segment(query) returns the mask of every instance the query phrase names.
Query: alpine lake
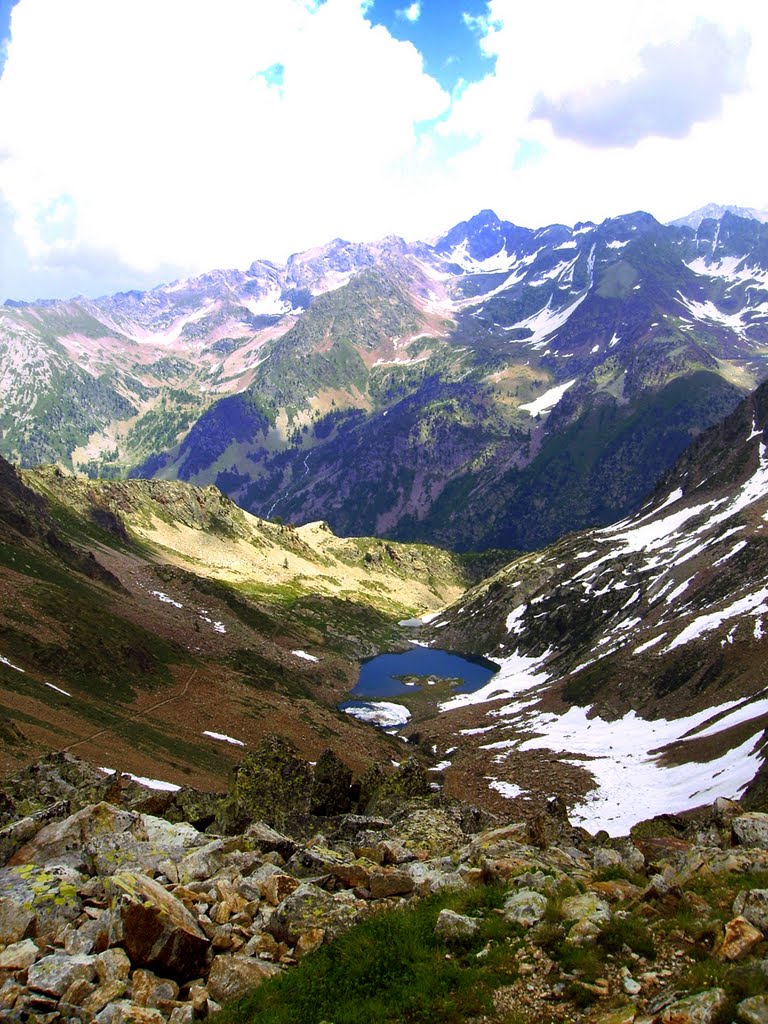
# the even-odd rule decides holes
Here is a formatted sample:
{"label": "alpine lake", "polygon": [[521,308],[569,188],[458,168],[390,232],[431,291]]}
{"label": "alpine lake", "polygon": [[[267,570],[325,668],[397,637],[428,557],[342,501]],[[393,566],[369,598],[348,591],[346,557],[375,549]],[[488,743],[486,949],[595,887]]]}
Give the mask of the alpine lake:
{"label": "alpine lake", "polygon": [[498,665],[482,657],[461,655],[445,650],[417,646],[404,652],[379,654],[362,662],[357,683],[351,693],[351,698],[339,705],[340,710],[388,731],[396,732],[410,722],[432,716],[436,709],[436,704],[460,693],[474,692],[486,684],[499,670]]}

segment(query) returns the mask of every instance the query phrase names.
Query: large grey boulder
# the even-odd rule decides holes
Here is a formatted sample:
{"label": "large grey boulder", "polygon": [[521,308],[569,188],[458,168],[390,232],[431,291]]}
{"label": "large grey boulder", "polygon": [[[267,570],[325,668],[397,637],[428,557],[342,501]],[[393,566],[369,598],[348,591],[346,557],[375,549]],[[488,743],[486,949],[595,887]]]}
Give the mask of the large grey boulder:
{"label": "large grey boulder", "polygon": [[7,944],[15,943],[26,937],[36,938],[39,946],[53,940],[64,927],[79,916],[82,910],[82,902],[78,891],[83,879],[79,873],[66,866],[58,864],[48,867],[40,867],[35,864],[26,864],[15,867],[0,869],[0,943]]}
{"label": "large grey boulder", "polygon": [[733,911],[735,915],[741,915],[754,926],[762,931],[768,937],[768,889],[743,890],[736,898],[733,905]]}
{"label": "large grey boulder", "polygon": [[56,953],[43,958],[29,968],[27,980],[28,986],[31,990],[60,998],[75,980],[91,981],[96,975],[96,957],[88,955],[70,955]]}
{"label": "large grey boulder", "polygon": [[504,917],[507,921],[519,924],[524,927],[530,927],[543,919],[546,912],[548,900],[543,894],[531,889],[523,889],[510,896],[504,903]]}
{"label": "large grey boulder", "polygon": [[732,820],[732,826],[734,837],[739,844],[746,847],[753,847],[763,849],[768,849],[768,813],[758,812],[749,812],[738,816]]}
{"label": "large grey boulder", "polygon": [[746,999],[740,1002],[736,1009],[737,1020],[746,1024],[768,1024],[768,995],[758,995]]}

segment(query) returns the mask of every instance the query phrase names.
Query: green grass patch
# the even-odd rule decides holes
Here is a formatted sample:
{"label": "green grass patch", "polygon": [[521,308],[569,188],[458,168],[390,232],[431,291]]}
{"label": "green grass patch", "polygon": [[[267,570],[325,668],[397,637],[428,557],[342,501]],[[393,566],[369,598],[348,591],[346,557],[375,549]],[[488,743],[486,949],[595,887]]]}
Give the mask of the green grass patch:
{"label": "green grass patch", "polygon": [[[511,981],[515,973],[513,947],[503,941],[504,921],[493,911],[503,903],[503,893],[494,887],[482,887],[471,891],[436,895],[415,906],[374,915],[304,961],[299,968],[262,985],[255,993],[225,1008],[219,1019],[222,1024],[320,1024],[325,1021],[335,1024],[462,1024],[469,1018],[490,1011],[492,989]],[[449,946],[434,934],[435,921],[443,906],[477,917],[480,922],[479,934],[463,943]],[[479,960],[476,954],[490,943],[489,953]]]}
{"label": "green grass patch", "polygon": [[607,952],[617,954],[622,952],[625,947],[649,960],[655,959],[656,950],[652,934],[640,916],[628,913],[623,916],[616,912],[600,934],[598,941],[599,946]]}

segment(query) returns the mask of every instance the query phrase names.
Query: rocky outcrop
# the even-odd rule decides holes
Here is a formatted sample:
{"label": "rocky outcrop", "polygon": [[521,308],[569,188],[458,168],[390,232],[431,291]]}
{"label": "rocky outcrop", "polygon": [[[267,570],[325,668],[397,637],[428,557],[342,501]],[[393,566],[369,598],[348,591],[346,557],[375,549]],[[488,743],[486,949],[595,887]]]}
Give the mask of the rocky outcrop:
{"label": "rocky outcrop", "polygon": [[[709,817],[692,823],[674,839],[647,834],[636,842],[594,837],[553,816],[544,836],[539,825],[491,821],[436,794],[394,798],[398,786],[407,794],[421,791],[418,766],[410,764],[380,802],[390,808],[390,816],[346,812],[315,819],[301,800],[293,808],[299,832],[292,836],[265,821],[252,821],[237,834],[203,833],[192,824],[100,800],[82,806],[76,785],[68,797],[77,810],[53,822],[36,811],[6,825],[25,820],[24,839],[0,869],[0,1019],[153,1024],[191,1024],[287,970],[377,911],[402,906],[443,891],[470,893],[473,886],[497,885],[500,896],[493,912],[496,941],[520,943],[518,982],[499,990],[500,1009],[508,998],[534,1021],[568,1019],[567,1008],[594,1001],[605,1010],[583,1018],[601,1024],[704,1024],[719,1021],[731,995],[722,990],[686,991],[682,984],[692,957],[674,948],[670,918],[692,929],[682,948],[711,958],[721,971],[753,972],[767,954],[766,890],[742,883],[768,874],[768,849],[746,845],[732,823],[746,817],[739,806],[715,807]],[[464,952],[481,929],[481,917],[456,911],[446,905],[435,918],[435,941],[445,944],[447,960]],[[287,746],[269,744],[278,768],[261,806],[275,808],[276,793],[305,775]],[[350,788],[345,773],[329,758],[327,776],[344,784],[313,791],[326,811]],[[740,1000],[736,1019],[752,1023],[766,1012],[761,995]],[[112,792],[137,807],[150,797],[112,782]],[[577,966],[604,957],[602,975],[588,974]],[[258,769],[250,762],[248,785],[266,771],[263,758]],[[739,887],[725,903],[722,894],[730,879]],[[67,758],[56,766],[72,775],[77,769]],[[176,819],[179,805],[170,800],[165,813]],[[94,781],[84,772],[84,791],[91,794]],[[48,797],[61,798],[61,785],[52,785]],[[701,896],[711,881],[712,898]]]}

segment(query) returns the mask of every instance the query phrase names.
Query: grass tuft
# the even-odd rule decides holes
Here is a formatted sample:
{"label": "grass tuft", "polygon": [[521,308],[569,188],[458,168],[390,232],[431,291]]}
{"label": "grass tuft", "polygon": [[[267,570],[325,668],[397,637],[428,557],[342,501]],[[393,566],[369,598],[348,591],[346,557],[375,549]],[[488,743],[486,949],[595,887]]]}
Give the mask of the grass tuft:
{"label": "grass tuft", "polygon": [[[503,901],[503,894],[491,886],[465,892],[441,893],[414,906],[376,914],[306,959],[297,970],[267,982],[250,995],[226,1008],[218,1018],[220,1024],[321,1024],[324,1020],[338,1024],[461,1024],[469,1018],[490,1011],[492,990],[515,976],[513,947],[503,941],[499,915],[493,912]],[[481,925],[474,938],[449,946],[433,932],[437,916],[444,906],[476,918]],[[479,959],[477,954],[485,948],[488,953]]]}

